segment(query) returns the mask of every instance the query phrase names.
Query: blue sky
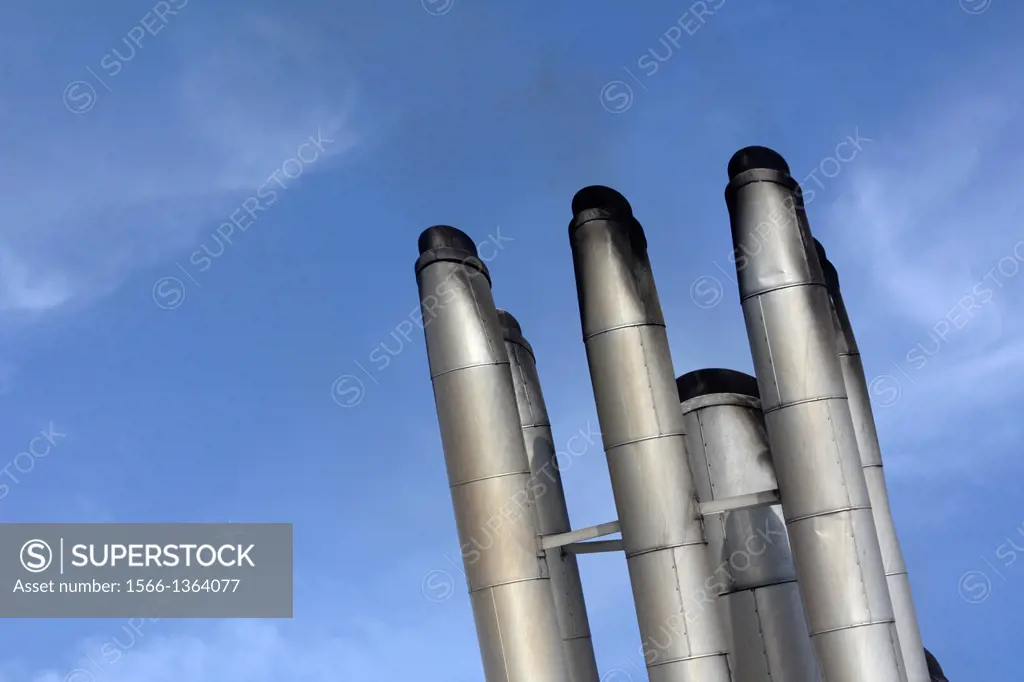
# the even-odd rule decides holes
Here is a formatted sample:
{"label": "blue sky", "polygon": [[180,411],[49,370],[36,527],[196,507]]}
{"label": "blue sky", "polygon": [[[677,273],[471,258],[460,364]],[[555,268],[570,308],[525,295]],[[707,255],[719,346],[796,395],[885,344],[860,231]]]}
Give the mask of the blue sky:
{"label": "blue sky", "polygon": [[[412,267],[420,231],[445,222],[491,244],[495,300],[517,316],[536,351],[557,442],[597,426],[580,330],[566,227],[572,194],[589,183],[611,184],[628,196],[646,229],[678,374],[701,367],[752,368],[735,286],[728,278],[730,239],[723,193],[726,161],[742,145],[763,144],[779,150],[816,197],[808,207],[812,228],[836,264],[878,402],[876,409],[891,494],[926,641],[954,680],[1019,675],[1019,633],[1024,631],[1024,565],[1007,541],[1024,548],[1020,408],[1023,390],[1024,206],[1020,174],[1024,8],[1005,0],[843,1],[809,9],[794,0],[707,0],[702,24],[688,3],[483,3],[407,0],[385,3],[151,2],[112,0],[101,5],[17,3],[2,9],[0,50],[8,67],[0,84],[0,177],[6,190],[0,209],[0,449],[7,464],[50,424],[67,435],[48,457],[22,462],[0,503],[4,521],[283,521],[295,523],[295,618],[290,621],[155,621],[129,628],[118,620],[6,621],[2,682],[46,682],[112,680],[318,681],[327,679],[476,681],[482,676],[468,600],[455,565],[458,549],[421,333],[401,334],[418,303]],[[616,555],[593,555],[581,560],[599,666],[645,680],[624,561]],[[615,515],[600,443],[574,459],[564,478],[574,526],[606,522]],[[246,201],[262,188],[277,197],[245,219]],[[115,636],[124,654],[115,662],[98,654]],[[838,144],[859,137],[856,154]]]}

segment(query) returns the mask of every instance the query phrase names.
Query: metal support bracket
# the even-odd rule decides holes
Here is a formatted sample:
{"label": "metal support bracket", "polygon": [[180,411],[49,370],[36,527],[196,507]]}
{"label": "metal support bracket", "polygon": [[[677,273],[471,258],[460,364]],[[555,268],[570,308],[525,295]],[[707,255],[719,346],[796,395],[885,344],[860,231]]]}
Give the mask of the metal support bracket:
{"label": "metal support bracket", "polygon": [[781,502],[778,489],[716,500],[700,504],[700,512],[703,517],[730,512],[775,505]]}
{"label": "metal support bracket", "polygon": [[623,551],[623,541],[620,539],[603,540],[584,542],[578,542],[562,546],[562,550],[567,553],[572,554],[601,553]]}
{"label": "metal support bracket", "polygon": [[[622,539],[587,542],[589,540],[621,532],[620,522],[613,521],[564,533],[549,535],[540,538],[540,549],[545,550],[562,548],[565,553],[578,554],[611,552],[624,550]],[[717,500],[700,504],[699,509],[702,517],[780,504],[779,493],[777,489]]]}
{"label": "metal support bracket", "polygon": [[618,533],[621,529],[618,521],[614,521],[569,532],[545,536],[541,537],[541,549],[545,550],[568,546],[576,543]]}

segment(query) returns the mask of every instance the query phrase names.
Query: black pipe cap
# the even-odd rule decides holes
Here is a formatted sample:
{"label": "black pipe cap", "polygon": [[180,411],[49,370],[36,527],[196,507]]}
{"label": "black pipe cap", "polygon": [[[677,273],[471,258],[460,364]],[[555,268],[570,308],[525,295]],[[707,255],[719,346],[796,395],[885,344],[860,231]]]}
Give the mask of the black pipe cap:
{"label": "black pipe cap", "polygon": [[829,260],[822,244],[815,238],[813,240],[815,248],[825,279],[827,287],[831,290],[836,291],[839,289],[839,280],[837,271],[834,266]]}
{"label": "black pipe cap", "polygon": [[790,169],[787,163],[780,154],[771,149],[761,146],[750,146],[742,149],[735,153],[728,163],[728,173],[730,181],[743,172],[754,169],[771,169],[790,176]]}
{"label": "black pipe cap", "polygon": [[828,260],[826,252],[823,246],[817,238],[813,239],[815,248],[819,261],[823,264]]}
{"label": "black pipe cap", "polygon": [[744,373],[728,369],[713,368],[692,371],[676,379],[677,389],[681,403],[696,397],[724,393],[734,393],[759,399],[759,392],[756,378]]}
{"label": "black pipe cap", "polygon": [[470,253],[474,258],[478,255],[475,242],[462,231],[450,226],[442,225],[436,225],[423,231],[417,241],[420,255],[430,250],[442,248],[456,249]]}
{"label": "black pipe cap", "polygon": [[[502,309],[498,309],[497,311],[499,322],[503,330],[507,330],[519,336],[522,336],[522,331],[520,323],[518,321],[513,315]],[[507,331],[505,336],[508,336]]]}
{"label": "black pipe cap", "polygon": [[579,214],[585,210],[599,208],[615,213],[623,213],[627,215],[632,215],[632,207],[623,195],[614,189],[604,186],[595,185],[586,187],[577,192],[572,199],[571,208],[574,216]]}
{"label": "black pipe cap", "polygon": [[822,260],[821,264],[826,283],[827,288],[834,292],[839,290],[839,280],[837,270],[831,262],[827,260]]}
{"label": "black pipe cap", "polygon": [[925,655],[928,672],[932,682],[949,682],[939,663],[933,654],[925,648]]}

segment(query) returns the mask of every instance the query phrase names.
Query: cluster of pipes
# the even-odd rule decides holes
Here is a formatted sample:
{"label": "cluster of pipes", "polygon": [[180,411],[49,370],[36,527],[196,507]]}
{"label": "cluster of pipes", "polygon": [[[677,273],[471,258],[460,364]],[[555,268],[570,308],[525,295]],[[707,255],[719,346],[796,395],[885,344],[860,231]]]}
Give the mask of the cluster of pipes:
{"label": "cluster of pipes", "polygon": [[[703,369],[676,378],[642,227],[625,198],[607,187],[587,187],[574,196],[569,230],[584,340],[618,521],[572,531],[557,465],[554,442],[531,347],[514,317],[494,305],[490,274],[469,236],[450,226],[430,227],[420,237],[416,266],[430,370],[453,503],[486,682],[600,682],[576,558],[579,553],[624,551],[650,682],[943,682],[947,679],[922,642],[908,578],[890,509],[865,376],[836,273],[809,227],[799,186],[782,157],[765,147],[747,147],[731,158],[726,196],[735,250],[738,287],[757,378],[727,369]],[[470,549],[484,532],[491,541],[486,549]],[[592,540],[620,532],[621,539]]]}

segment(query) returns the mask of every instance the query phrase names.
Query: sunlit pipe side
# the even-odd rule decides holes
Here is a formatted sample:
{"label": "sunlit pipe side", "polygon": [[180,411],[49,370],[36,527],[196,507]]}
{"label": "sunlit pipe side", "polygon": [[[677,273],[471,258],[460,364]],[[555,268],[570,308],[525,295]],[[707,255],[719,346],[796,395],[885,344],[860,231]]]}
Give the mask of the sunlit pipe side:
{"label": "sunlit pipe side", "polygon": [[569,682],[563,656],[551,587],[539,538],[530,486],[531,477],[508,357],[491,292],[490,276],[468,235],[445,225],[426,229],[419,239],[420,256],[415,266],[430,369],[446,465],[486,682]]}
{"label": "sunlit pipe side", "polygon": [[746,255],[742,263],[737,259],[739,291],[793,556],[812,639],[826,682],[906,682],[890,597],[835,341],[829,299],[796,183],[781,155],[761,146],[740,150],[729,163],[730,180],[725,193],[735,250]]}

